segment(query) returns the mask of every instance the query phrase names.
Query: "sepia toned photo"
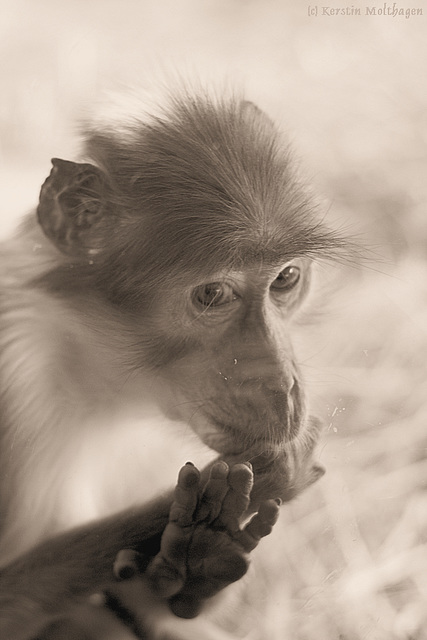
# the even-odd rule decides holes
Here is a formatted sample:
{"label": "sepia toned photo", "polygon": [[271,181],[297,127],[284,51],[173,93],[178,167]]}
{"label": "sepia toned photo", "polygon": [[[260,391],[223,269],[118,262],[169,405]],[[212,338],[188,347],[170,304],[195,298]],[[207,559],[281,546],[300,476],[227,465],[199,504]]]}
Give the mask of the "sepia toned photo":
{"label": "sepia toned photo", "polygon": [[427,7],[420,1],[316,4],[283,0],[75,0],[63,4],[49,0],[0,0],[0,640],[427,640]]}

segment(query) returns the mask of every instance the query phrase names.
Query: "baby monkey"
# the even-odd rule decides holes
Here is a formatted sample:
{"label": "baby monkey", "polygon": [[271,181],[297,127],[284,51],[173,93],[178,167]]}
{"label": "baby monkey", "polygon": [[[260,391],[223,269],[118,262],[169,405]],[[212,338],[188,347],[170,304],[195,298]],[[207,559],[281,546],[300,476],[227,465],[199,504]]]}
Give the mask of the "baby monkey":
{"label": "baby monkey", "polygon": [[[307,194],[296,177],[289,151],[276,126],[258,107],[236,95],[220,96],[184,89],[170,95],[155,115],[147,115],[143,103],[130,114],[95,121],[86,127],[82,161],[52,160],[52,170],[42,187],[37,213],[29,215],[15,236],[1,245],[0,257],[0,637],[9,640],[75,638],[61,620],[78,621],[84,638],[148,638],[209,637],[208,631],[190,631],[204,617],[182,621],[186,631],[178,632],[177,617],[194,618],[205,600],[246,572],[248,554],[271,528],[277,516],[277,500],[288,501],[323,474],[312,458],[320,427],[307,411],[304,386],[291,343],[292,329],[310,287],[312,263],[342,247],[342,240],[319,220]],[[189,454],[195,435],[206,457],[197,466],[187,465],[181,470],[175,495],[164,486]],[[130,549],[138,569],[135,577],[115,581],[112,566],[120,578],[133,571],[119,550]]]}

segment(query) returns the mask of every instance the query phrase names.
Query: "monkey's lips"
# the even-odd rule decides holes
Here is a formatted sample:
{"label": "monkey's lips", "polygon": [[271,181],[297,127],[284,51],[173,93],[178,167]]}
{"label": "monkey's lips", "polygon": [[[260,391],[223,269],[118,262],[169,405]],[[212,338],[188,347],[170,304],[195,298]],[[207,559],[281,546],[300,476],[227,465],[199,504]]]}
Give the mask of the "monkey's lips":
{"label": "monkey's lips", "polygon": [[[286,393],[267,388],[260,389],[258,381],[256,385],[248,384],[239,386],[238,391],[231,389],[227,398],[214,397],[206,400],[198,415],[207,428],[210,440],[209,445],[222,453],[225,446],[227,451],[245,448],[251,448],[255,445],[271,449],[276,449],[295,439],[303,428],[305,420],[305,410],[300,386],[296,380]],[[200,432],[195,426],[203,440],[203,425]]]}
{"label": "monkey's lips", "polygon": [[256,435],[243,427],[239,427],[216,420],[212,418],[208,421],[212,428],[200,434],[205,443],[219,453],[225,455],[239,455],[247,454],[246,459],[256,456],[265,456],[270,459],[280,454],[286,443],[292,440],[300,431],[300,425],[295,431],[290,438],[283,435],[280,437],[271,435],[262,425]]}

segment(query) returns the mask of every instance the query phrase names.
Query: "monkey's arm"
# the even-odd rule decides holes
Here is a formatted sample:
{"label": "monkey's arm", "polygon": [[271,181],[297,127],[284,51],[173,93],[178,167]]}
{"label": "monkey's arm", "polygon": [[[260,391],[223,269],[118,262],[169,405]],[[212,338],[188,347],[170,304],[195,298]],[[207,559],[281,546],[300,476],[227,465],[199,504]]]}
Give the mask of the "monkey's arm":
{"label": "monkey's arm", "polygon": [[[72,608],[86,602],[88,595],[108,587],[113,579],[113,565],[118,552],[124,548],[131,548],[146,556],[154,557],[160,549],[161,536],[167,524],[174,493],[171,491],[139,508],[127,510],[104,519],[71,530],[46,540],[0,570],[0,638],[10,640],[26,640],[32,638],[49,623],[61,618]],[[212,462],[201,473],[201,484],[206,483],[210,473]]]}
{"label": "monkey's arm", "polygon": [[[0,638],[11,640],[28,640],[50,621],[62,615],[74,603],[78,604],[91,593],[104,589],[113,578],[112,569],[117,553],[124,548],[131,548],[147,556],[154,557],[160,549],[161,535],[167,525],[173,497],[172,492],[138,509],[126,511],[108,518],[70,531],[43,542],[0,571]],[[248,511],[255,511],[264,500],[280,497],[285,501],[291,499],[320,476],[322,471],[313,461],[313,450],[319,435],[319,423],[311,419],[302,441],[287,444],[279,455],[272,458],[263,454],[250,456],[254,468],[255,482]],[[230,466],[248,459],[249,451],[237,456],[225,457]],[[208,480],[212,463],[201,472],[201,487]]]}
{"label": "monkey's arm", "polygon": [[32,637],[51,620],[64,613],[66,609],[92,592],[103,588],[112,578],[113,563],[118,551],[124,547],[133,548],[144,554],[156,555],[160,544],[160,535],[168,521],[168,516],[173,497],[173,491],[138,509],[130,510],[59,535],[40,544],[0,571],[0,638],[11,640],[25,640]]}
{"label": "monkey's arm", "polygon": [[[185,467],[181,472],[172,506],[173,496],[172,492],[137,510],[130,510],[57,536],[37,546],[0,571],[0,637],[10,640],[29,640],[50,624],[82,609],[87,611],[88,595],[98,591],[114,592],[113,565],[119,550],[126,546],[150,558],[156,556],[155,562],[147,571],[148,583],[160,599],[167,600],[176,593],[172,607],[180,615],[191,618],[197,613],[203,600],[210,597],[245,573],[247,565],[245,557],[256,545],[259,538],[268,533],[276,516],[277,506],[270,507],[253,521],[250,527],[239,533],[238,519],[248,507],[252,485],[252,474],[245,465],[235,465],[229,479],[220,470],[225,466],[222,462],[215,476],[210,477],[213,462],[200,473]],[[143,602],[134,611],[135,620],[140,608],[144,619],[155,606]],[[173,582],[165,583],[165,567],[172,568],[175,577]],[[191,481],[191,475],[197,476],[197,483]],[[226,555],[227,562],[218,564]],[[197,508],[199,494],[202,498]]]}

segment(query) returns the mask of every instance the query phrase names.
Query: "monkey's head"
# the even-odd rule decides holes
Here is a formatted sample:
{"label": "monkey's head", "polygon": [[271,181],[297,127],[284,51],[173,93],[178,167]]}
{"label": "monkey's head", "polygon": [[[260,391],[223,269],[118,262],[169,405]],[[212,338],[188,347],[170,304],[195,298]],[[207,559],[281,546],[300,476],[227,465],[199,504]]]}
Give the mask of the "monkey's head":
{"label": "monkey's head", "polygon": [[296,438],[306,423],[304,395],[289,336],[292,320],[309,288],[311,259],[334,250],[341,242],[316,219],[311,203],[295,176],[289,154],[272,122],[254,105],[234,97],[218,100],[184,93],[172,99],[163,116],[149,119],[134,117],[118,128],[96,126],[87,133],[86,153],[91,162],[82,164],[53,159],[53,169],[41,190],[38,218],[45,233],[64,257],[56,272],[64,272],[71,262],[75,287],[89,287],[126,317],[134,335],[133,365],[154,370],[172,389],[169,413],[187,421],[207,444],[221,453],[232,454],[242,450],[273,451]]}

